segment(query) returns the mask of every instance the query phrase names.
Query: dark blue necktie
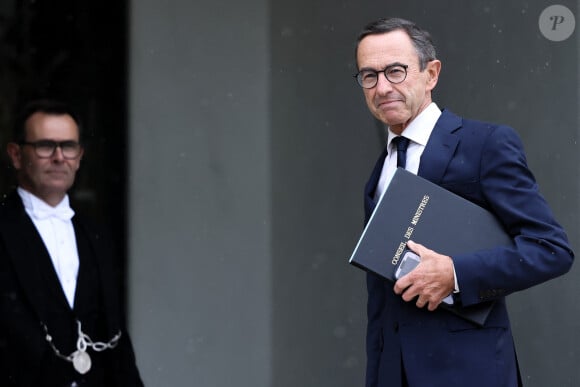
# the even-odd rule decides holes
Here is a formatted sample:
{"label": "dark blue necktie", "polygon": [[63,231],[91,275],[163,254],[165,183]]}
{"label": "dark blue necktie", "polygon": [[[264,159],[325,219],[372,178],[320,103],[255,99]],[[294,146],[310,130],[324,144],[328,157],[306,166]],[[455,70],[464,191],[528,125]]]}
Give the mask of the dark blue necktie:
{"label": "dark blue necktie", "polygon": [[408,138],[401,136],[397,136],[399,137],[396,137],[392,140],[394,143],[397,149],[397,167],[405,168],[406,164],[406,152],[410,141]]}

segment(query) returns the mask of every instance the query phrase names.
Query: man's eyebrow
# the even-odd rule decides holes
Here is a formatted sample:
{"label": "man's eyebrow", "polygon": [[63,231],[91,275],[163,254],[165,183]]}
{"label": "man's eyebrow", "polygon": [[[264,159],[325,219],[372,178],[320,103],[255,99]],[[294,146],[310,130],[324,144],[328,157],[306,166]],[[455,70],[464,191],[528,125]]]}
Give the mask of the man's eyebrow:
{"label": "man's eyebrow", "polygon": [[383,71],[390,68],[398,66],[404,67],[408,65],[398,62],[393,62],[395,63],[391,63],[382,68],[377,70],[378,69],[369,66],[360,68],[359,71],[370,70],[378,72]]}

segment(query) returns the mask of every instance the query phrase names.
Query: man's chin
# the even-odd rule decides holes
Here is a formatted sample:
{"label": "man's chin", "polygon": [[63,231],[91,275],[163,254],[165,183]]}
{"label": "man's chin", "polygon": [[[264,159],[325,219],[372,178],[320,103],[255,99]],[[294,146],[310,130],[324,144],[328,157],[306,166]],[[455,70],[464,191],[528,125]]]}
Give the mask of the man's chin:
{"label": "man's chin", "polygon": [[381,121],[390,127],[401,125],[405,122],[406,122],[406,119],[399,114],[380,114],[376,116]]}
{"label": "man's chin", "polygon": [[43,191],[47,193],[54,194],[66,194],[69,189],[71,188],[72,184],[68,181],[58,181],[56,182],[51,182],[50,184],[46,184],[43,188]]}

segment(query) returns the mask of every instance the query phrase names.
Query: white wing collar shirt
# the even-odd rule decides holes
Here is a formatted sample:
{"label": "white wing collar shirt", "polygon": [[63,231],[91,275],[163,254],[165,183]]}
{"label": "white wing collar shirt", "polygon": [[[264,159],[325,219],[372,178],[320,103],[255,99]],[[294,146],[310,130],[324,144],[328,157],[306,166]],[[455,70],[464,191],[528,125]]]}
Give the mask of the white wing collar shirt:
{"label": "white wing collar shirt", "polygon": [[79,260],[74,229],[71,219],[74,215],[74,211],[70,208],[68,194],[57,206],[53,207],[48,204],[24,189],[18,187],[18,193],[21,198],[26,211],[32,220],[38,231],[47,249],[67,300],[71,309],[74,307],[74,298],[76,287],[79,264]]}
{"label": "white wing collar shirt", "polygon": [[[409,145],[407,150],[406,165],[405,169],[415,174],[418,173],[420,158],[423,152],[434,127],[442,112],[433,101],[404,129],[402,135],[410,140]],[[389,127],[387,141],[389,149],[388,154],[384,162],[380,178],[375,193],[375,200],[378,200],[389,184],[394,174],[397,167],[397,154],[396,147],[392,141],[397,135],[392,132]]]}

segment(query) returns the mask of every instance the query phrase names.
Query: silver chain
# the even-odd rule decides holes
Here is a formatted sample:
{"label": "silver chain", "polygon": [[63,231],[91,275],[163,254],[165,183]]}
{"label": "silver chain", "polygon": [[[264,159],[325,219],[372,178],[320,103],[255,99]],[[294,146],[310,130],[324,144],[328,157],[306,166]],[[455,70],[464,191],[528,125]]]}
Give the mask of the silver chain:
{"label": "silver chain", "polygon": [[77,349],[78,350],[67,356],[63,355],[58,349],[53,342],[52,336],[49,334],[47,326],[43,323],[41,323],[46,334],[45,338],[57,356],[62,359],[72,363],[74,354],[78,351],[85,352],[87,348],[92,348],[96,352],[100,352],[109,349],[115,348],[121,337],[121,331],[119,330],[117,334],[113,338],[107,342],[93,342],[91,338],[82,331],[81,321],[77,320],[78,330]]}

